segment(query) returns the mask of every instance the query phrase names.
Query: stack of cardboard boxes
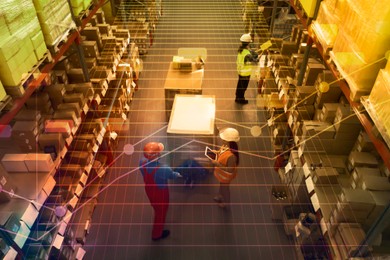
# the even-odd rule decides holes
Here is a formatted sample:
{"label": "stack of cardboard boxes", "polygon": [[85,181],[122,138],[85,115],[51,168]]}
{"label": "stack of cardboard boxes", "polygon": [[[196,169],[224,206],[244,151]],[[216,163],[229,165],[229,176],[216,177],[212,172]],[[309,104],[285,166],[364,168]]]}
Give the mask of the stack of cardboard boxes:
{"label": "stack of cardboard boxes", "polygon": [[53,2],[49,1],[33,0],[35,8],[43,34],[45,42],[47,46],[53,46],[57,45],[60,41],[66,38],[66,34],[71,28],[76,27],[74,23],[71,16],[70,7],[67,0],[62,0]]}
{"label": "stack of cardboard boxes", "polygon": [[27,77],[26,75],[44,55],[47,49],[44,40],[42,32],[33,4],[29,1],[12,0],[2,4],[0,8],[0,74],[0,78],[8,94],[12,96],[20,96],[25,92],[21,84],[22,79]]}

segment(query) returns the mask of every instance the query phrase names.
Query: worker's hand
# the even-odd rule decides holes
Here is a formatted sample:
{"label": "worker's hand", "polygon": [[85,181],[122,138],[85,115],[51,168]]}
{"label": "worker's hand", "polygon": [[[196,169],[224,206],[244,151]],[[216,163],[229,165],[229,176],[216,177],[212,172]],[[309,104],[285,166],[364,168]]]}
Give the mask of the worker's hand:
{"label": "worker's hand", "polygon": [[184,177],[178,172],[173,172],[175,173],[177,177]]}

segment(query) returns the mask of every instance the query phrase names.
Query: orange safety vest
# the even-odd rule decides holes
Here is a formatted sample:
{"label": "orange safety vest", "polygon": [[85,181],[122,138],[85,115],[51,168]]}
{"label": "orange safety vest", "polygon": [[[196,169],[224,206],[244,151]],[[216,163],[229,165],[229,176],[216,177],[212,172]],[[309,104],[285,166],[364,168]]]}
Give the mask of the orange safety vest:
{"label": "orange safety vest", "polygon": [[[237,173],[237,169],[235,166],[234,171],[233,173],[232,173],[225,171],[218,167],[215,167],[214,171],[214,175],[220,183],[229,183],[236,177]],[[221,153],[218,158],[217,161],[224,166],[228,165],[227,164],[227,162],[230,156],[234,156],[234,154],[229,150],[228,150]]]}

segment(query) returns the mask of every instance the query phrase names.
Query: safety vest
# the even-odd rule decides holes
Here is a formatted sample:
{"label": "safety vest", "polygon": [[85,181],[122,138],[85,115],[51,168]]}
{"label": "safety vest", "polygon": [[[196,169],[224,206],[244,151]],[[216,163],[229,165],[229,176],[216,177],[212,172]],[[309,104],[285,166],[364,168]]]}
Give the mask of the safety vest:
{"label": "safety vest", "polygon": [[[220,183],[229,183],[236,177],[237,173],[237,169],[235,167],[233,173],[225,171],[222,169],[218,167],[215,167],[214,171],[214,175]],[[234,156],[234,154],[229,150],[227,150],[219,155],[217,161],[224,166],[228,165],[227,164],[227,162],[230,156]]]}
{"label": "safety vest", "polygon": [[245,64],[245,57],[249,54],[251,54],[249,50],[248,49],[244,49],[241,53],[238,54],[237,59],[237,71],[239,75],[244,76],[250,76],[252,71],[252,66],[250,62],[247,62],[247,64]]}

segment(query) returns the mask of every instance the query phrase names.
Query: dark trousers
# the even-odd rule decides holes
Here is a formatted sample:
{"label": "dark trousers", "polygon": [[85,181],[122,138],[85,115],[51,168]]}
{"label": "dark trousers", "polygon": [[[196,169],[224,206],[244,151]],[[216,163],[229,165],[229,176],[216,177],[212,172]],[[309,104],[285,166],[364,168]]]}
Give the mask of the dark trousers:
{"label": "dark trousers", "polygon": [[250,76],[243,76],[239,75],[238,83],[237,84],[236,91],[235,96],[236,94],[236,100],[244,100],[245,98],[244,96],[249,84]]}

